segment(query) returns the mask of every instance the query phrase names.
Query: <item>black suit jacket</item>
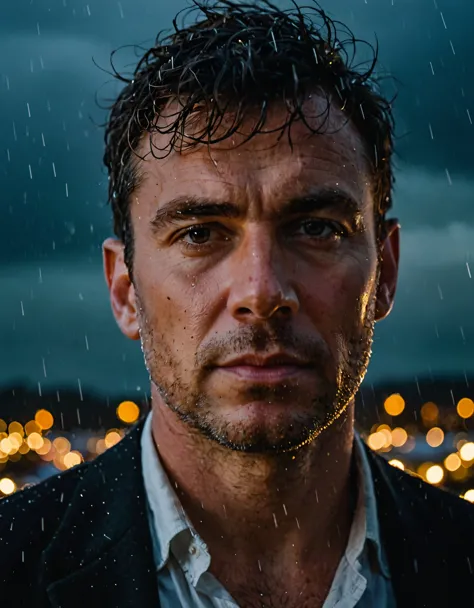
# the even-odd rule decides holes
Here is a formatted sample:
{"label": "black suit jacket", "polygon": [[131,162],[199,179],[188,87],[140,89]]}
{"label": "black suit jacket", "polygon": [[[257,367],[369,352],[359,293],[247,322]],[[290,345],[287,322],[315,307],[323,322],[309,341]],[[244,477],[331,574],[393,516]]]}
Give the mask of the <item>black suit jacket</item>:
{"label": "black suit jacket", "polygon": [[[0,607],[26,606],[30,608],[109,608],[120,607],[155,608],[159,606],[156,574],[146,510],[146,500],[141,469],[140,435],[144,424],[141,420],[123,440],[91,463],[86,463],[17,493],[0,501]],[[367,448],[375,485],[382,540],[386,549],[398,607],[474,607],[474,507],[469,503],[390,466]]]}

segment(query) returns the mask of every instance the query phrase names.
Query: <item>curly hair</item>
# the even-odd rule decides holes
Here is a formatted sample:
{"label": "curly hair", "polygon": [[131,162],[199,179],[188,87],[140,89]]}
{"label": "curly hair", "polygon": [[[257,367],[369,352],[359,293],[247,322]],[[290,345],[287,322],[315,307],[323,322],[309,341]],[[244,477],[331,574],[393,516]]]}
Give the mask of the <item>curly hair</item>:
{"label": "curly hair", "polygon": [[[145,158],[138,150],[145,134],[150,133],[150,153],[157,158],[164,158],[173,151],[200,144],[210,145],[225,140],[237,132],[250,113],[259,112],[255,126],[242,143],[264,131],[269,108],[272,103],[283,103],[287,110],[286,120],[278,127],[279,139],[286,131],[291,146],[291,124],[300,120],[314,133],[326,132],[330,110],[336,100],[348,120],[354,124],[364,142],[370,166],[376,223],[379,230],[392,203],[393,177],[392,162],[394,121],[391,102],[380,93],[380,79],[375,76],[378,48],[357,39],[347,27],[329,17],[317,4],[300,7],[292,0],[292,9],[281,10],[268,0],[241,3],[235,0],[192,0],[192,6],[179,13],[173,21],[174,32],[158,34],[154,46],[143,53],[130,78],[120,74],[113,66],[113,75],[126,85],[112,105],[106,126],[104,162],[109,173],[109,199],[113,213],[115,235],[124,243],[126,265],[133,274],[133,231],[130,212],[130,197],[139,184],[139,160]],[[303,104],[308,93],[316,92],[326,97],[326,110],[317,128],[308,124],[303,111]],[[371,49],[372,60],[355,65],[357,46],[362,42]],[[179,109],[164,126],[157,121],[171,101],[178,101]],[[155,132],[168,135],[166,147],[159,149],[151,136]],[[199,115],[199,127],[192,136],[185,132],[186,123]],[[197,11],[202,18],[187,25],[185,19]]]}

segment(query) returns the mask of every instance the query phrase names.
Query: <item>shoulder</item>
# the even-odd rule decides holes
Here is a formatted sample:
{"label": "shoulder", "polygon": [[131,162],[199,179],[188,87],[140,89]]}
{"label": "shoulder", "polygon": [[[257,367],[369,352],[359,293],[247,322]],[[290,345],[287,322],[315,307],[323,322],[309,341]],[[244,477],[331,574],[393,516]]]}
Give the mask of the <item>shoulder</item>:
{"label": "shoulder", "polygon": [[86,463],[75,468],[49,478],[38,484],[21,490],[9,497],[0,500],[0,543],[3,549],[0,553],[0,586],[4,585],[8,588],[21,588],[21,586],[34,585],[35,572],[39,573],[39,564],[42,553],[57,530],[63,517],[71,502],[78,483],[90,465]]}
{"label": "shoulder", "polygon": [[383,512],[389,509],[388,504],[393,504],[402,517],[415,523],[418,530],[425,528],[436,529],[439,535],[445,532],[448,537],[458,536],[466,540],[466,533],[470,536],[469,532],[474,532],[474,505],[448,490],[434,486],[424,481],[418,476],[393,467],[383,458],[375,454],[368,449],[372,466],[375,490],[379,497],[379,509]]}

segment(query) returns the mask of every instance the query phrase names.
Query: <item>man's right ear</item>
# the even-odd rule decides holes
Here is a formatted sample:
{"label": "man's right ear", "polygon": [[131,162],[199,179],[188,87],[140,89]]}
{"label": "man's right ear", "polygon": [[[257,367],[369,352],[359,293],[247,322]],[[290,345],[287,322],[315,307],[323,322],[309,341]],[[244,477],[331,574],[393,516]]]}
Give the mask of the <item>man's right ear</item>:
{"label": "man's right ear", "polygon": [[111,304],[113,313],[117,323],[123,334],[133,340],[140,340],[135,289],[131,281],[127,267],[124,260],[124,246],[121,240],[109,238],[104,241],[102,248],[103,254],[103,265],[106,282],[109,290]]}

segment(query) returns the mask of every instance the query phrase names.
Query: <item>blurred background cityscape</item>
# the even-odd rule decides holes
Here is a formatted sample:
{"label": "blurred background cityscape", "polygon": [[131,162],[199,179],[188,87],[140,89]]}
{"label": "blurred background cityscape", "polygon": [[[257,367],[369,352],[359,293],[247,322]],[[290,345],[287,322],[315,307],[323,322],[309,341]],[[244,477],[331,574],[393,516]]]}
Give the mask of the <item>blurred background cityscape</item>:
{"label": "blurred background cityscape", "polygon": [[[118,92],[108,73],[110,52],[126,45],[149,45],[160,30],[169,28],[175,12],[187,4],[183,0],[19,0],[3,5],[0,26],[0,175],[2,193],[0,253],[1,308],[0,323],[0,497],[95,456],[120,440],[127,428],[148,410],[148,379],[138,342],[128,342],[114,325],[101,266],[101,242],[111,234],[111,213],[106,204],[107,179],[101,165],[103,102]],[[385,84],[388,97],[398,90],[395,112],[397,121],[395,206],[393,212],[402,222],[400,282],[394,311],[376,329],[373,358],[357,402],[357,425],[366,441],[395,465],[405,467],[432,483],[446,487],[470,500],[474,499],[474,291],[471,264],[474,247],[474,157],[472,153],[474,105],[473,35],[474,4],[468,0],[332,0],[322,4],[332,16],[347,24],[358,37],[380,46],[380,70],[395,76]],[[126,46],[115,56],[118,68],[130,68],[137,61],[134,47]]]}

